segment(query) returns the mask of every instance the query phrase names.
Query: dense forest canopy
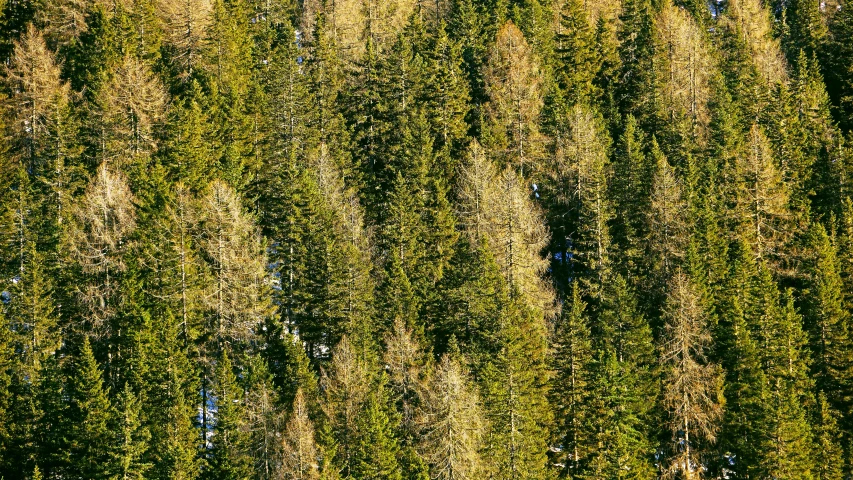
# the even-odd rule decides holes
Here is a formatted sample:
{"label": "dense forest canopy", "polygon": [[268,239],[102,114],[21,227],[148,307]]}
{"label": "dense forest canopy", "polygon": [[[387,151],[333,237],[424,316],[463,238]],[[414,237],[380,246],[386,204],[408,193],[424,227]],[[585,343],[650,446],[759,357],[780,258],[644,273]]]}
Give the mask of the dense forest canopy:
{"label": "dense forest canopy", "polygon": [[0,479],[246,479],[353,480],[742,479],[842,480],[853,471],[853,7],[825,0],[52,0],[0,0]]}

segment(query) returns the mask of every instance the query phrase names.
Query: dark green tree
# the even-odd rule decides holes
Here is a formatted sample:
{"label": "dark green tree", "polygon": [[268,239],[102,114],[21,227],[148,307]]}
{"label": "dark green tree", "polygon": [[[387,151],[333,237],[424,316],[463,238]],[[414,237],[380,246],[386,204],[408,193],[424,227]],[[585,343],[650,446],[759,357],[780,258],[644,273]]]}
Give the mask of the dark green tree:
{"label": "dark green tree", "polygon": [[227,351],[223,351],[216,363],[210,401],[215,404],[213,428],[209,431],[207,440],[210,446],[207,452],[207,467],[204,475],[212,479],[230,479],[235,480],[247,477],[251,471],[251,460],[245,415],[246,407],[243,389],[238,385],[233,366]]}
{"label": "dark green tree", "polygon": [[394,433],[398,420],[396,412],[389,409],[384,377],[380,377],[376,386],[367,396],[364,406],[356,418],[356,436],[354,441],[352,469],[350,475],[354,478],[358,478],[382,480],[399,480],[403,478],[398,458],[400,451],[399,443]]}
{"label": "dark green tree", "polygon": [[815,221],[810,228],[807,239],[810,256],[805,266],[806,286],[803,297],[804,324],[810,338],[809,344],[813,361],[812,370],[818,390],[824,392],[833,408],[846,408],[850,401],[851,363],[848,350],[845,346],[848,342],[849,314],[843,307],[842,284],[836,248],[823,226]]}
{"label": "dark green tree", "polygon": [[843,8],[832,17],[824,51],[826,55],[826,63],[824,67],[827,90],[832,100],[834,117],[841,128],[848,132],[853,128],[853,124],[850,119],[853,114],[853,61],[853,46],[845,40],[853,37],[853,9]]}
{"label": "dark green tree", "polygon": [[152,464],[145,462],[145,454],[149,446],[150,434],[142,421],[140,409],[141,405],[137,397],[130,388],[129,384],[125,384],[125,388],[117,398],[111,426],[111,430],[115,438],[110,453],[111,477],[126,479],[139,479],[146,478],[147,471],[151,468]]}
{"label": "dark green tree", "polygon": [[68,437],[68,447],[70,455],[68,467],[69,473],[85,478],[100,479],[109,477],[109,455],[113,444],[110,423],[112,408],[108,397],[109,389],[104,386],[103,375],[90,346],[88,338],[84,337],[81,345],[70,366],[66,396],[69,400],[68,415],[70,431],[66,433]]}

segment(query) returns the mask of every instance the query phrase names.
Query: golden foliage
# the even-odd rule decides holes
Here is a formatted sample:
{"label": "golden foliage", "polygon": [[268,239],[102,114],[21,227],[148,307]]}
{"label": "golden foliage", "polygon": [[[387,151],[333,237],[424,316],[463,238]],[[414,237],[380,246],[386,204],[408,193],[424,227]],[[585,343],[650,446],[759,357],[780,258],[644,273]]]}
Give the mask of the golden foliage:
{"label": "golden foliage", "polygon": [[707,44],[706,35],[695,22],[687,10],[667,2],[655,19],[656,46],[658,53],[659,70],[658,95],[661,103],[659,113],[665,121],[680,123],[690,130],[693,138],[701,141],[706,137],[709,120],[708,100],[710,96],[710,79],[714,73],[716,66]]}
{"label": "golden foliage", "polygon": [[126,270],[124,255],[127,248],[127,239],[136,227],[136,215],[133,196],[123,176],[119,173],[111,171],[107,164],[102,164],[86,190],[85,195],[73,206],[73,220],[69,228],[70,255],[79,264],[87,280],[78,287],[78,297],[84,307],[86,318],[93,334],[102,334],[106,322],[115,312],[115,297],[118,292],[117,274]]}
{"label": "golden foliage", "polygon": [[780,41],[773,35],[772,15],[765,7],[761,0],[729,0],[726,5],[726,13],[723,19],[724,24],[732,28],[743,38],[749,51],[750,56],[758,71],[769,84],[784,83],[787,79],[786,62],[780,46]]}
{"label": "golden foliage", "polygon": [[524,175],[532,168],[536,168],[536,162],[541,157],[544,144],[538,125],[540,114],[543,104],[540,65],[538,60],[521,32],[510,20],[501,27],[484,73],[485,89],[489,96],[489,102],[486,107],[488,118],[488,130],[491,137],[490,150],[496,153],[500,166],[511,165]]}
{"label": "golden foliage", "polygon": [[215,180],[209,186],[200,204],[200,232],[198,242],[214,278],[208,285],[204,302],[210,314],[210,329],[219,345],[249,340],[260,323],[272,311],[268,291],[269,285],[264,247],[260,232],[249,215],[243,212],[241,201],[235,190],[221,180]]}

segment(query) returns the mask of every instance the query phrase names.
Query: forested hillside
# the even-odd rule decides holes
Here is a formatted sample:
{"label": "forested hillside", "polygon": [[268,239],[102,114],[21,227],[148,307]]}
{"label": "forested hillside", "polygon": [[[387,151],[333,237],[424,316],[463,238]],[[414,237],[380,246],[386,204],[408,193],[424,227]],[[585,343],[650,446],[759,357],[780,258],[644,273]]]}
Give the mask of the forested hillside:
{"label": "forested hillside", "polygon": [[0,447],[0,479],[243,479],[358,480],[734,479],[841,480],[853,474],[853,29],[853,8],[827,0],[390,0],[0,0]]}

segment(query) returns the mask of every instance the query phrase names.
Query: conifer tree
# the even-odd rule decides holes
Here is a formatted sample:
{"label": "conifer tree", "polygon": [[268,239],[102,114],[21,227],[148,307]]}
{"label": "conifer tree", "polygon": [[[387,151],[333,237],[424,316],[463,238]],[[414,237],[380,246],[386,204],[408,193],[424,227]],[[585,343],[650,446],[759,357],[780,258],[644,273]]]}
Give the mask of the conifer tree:
{"label": "conifer tree", "polygon": [[434,374],[422,408],[419,414],[419,422],[423,427],[422,447],[423,455],[430,465],[430,478],[444,480],[457,479],[461,480],[478,478],[478,474],[485,469],[480,454],[483,443],[483,435],[485,425],[479,398],[464,368],[451,352],[443,356]]}
{"label": "conifer tree", "polygon": [[826,480],[843,478],[843,466],[841,442],[841,438],[837,423],[838,414],[830,405],[824,393],[819,393],[815,412],[814,425],[815,449],[817,453],[814,463],[813,476],[818,479]]}
{"label": "conifer tree", "polygon": [[34,26],[30,25],[21,40],[15,43],[10,64],[6,68],[5,82],[12,94],[6,101],[9,112],[13,117],[9,119],[8,124],[12,150],[24,165],[43,172],[47,163],[51,166],[53,158],[62,154],[62,144],[68,140],[63,138],[70,92],[69,84],[62,81],[60,68],[57,64],[42,35]]}
{"label": "conifer tree", "polygon": [[529,175],[538,170],[538,164],[542,154],[543,143],[538,124],[543,102],[541,82],[538,74],[539,68],[539,61],[521,31],[511,21],[500,28],[484,74],[485,88],[490,100],[487,106],[487,147],[493,152],[498,163],[501,167],[511,166],[522,176]]}
{"label": "conifer tree", "polygon": [[267,288],[266,267],[262,244],[252,218],[244,212],[240,199],[233,189],[221,181],[214,181],[209,185],[200,207],[200,235],[199,245],[212,273],[212,279],[207,289],[205,302],[208,312],[208,331],[212,336],[213,345],[218,350],[249,340],[255,334],[255,330],[270,311],[269,298],[265,293]]}
{"label": "conifer tree", "polygon": [[0,464],[0,471],[12,473],[14,466],[9,463],[13,453],[21,446],[16,444],[20,440],[15,437],[15,425],[13,417],[14,395],[12,388],[13,379],[11,374],[15,361],[14,356],[13,333],[4,315],[0,314],[0,458],[4,459]]}
{"label": "conifer tree", "polygon": [[438,26],[426,67],[429,74],[425,81],[425,92],[428,104],[426,111],[431,112],[430,119],[434,137],[434,149],[437,155],[435,172],[441,172],[446,184],[450,185],[455,175],[458,159],[464,155],[464,144],[468,129],[466,118],[470,108],[469,88],[464,78],[462,46],[457,38],[450,36],[447,26],[443,20]]}
{"label": "conifer tree", "polygon": [[281,404],[271,375],[263,358],[256,354],[249,354],[244,361],[245,365],[242,369],[240,384],[243,388],[243,410],[241,414],[245,431],[245,450],[248,454],[250,462],[250,470],[263,478],[271,477],[279,464],[281,456],[280,441],[283,420],[281,410],[277,407]]}
{"label": "conifer tree", "polygon": [[99,336],[109,333],[108,322],[114,315],[117,307],[118,283],[117,279],[126,268],[124,257],[129,237],[136,227],[136,212],[133,204],[134,198],[126,182],[125,177],[107,165],[102,164],[87,188],[84,197],[74,206],[68,239],[71,256],[79,264],[83,277],[77,287],[77,294],[81,305],[87,333]]}
{"label": "conifer tree", "polygon": [[853,69],[849,60],[853,58],[853,47],[844,40],[853,36],[853,9],[842,8],[832,18],[824,50],[826,54],[826,84],[828,92],[833,101],[835,119],[841,128],[849,132],[853,126],[850,121],[853,105]]}
{"label": "conifer tree", "polygon": [[53,2],[48,2],[36,11],[35,18],[38,25],[42,25],[43,30],[51,45],[56,51],[62,51],[75,41],[88,30],[87,18],[88,10],[88,2],[77,0],[61,0]]}
{"label": "conifer tree", "polygon": [[842,286],[836,249],[823,226],[816,221],[809,230],[807,240],[812,255],[805,268],[807,290],[804,297],[804,325],[809,334],[813,362],[812,369],[818,391],[824,391],[830,403],[838,408],[849,403],[850,359],[845,347],[848,337],[849,314],[842,306]]}
{"label": "conifer tree", "polygon": [[781,386],[776,388],[770,400],[771,404],[768,416],[770,426],[766,433],[767,437],[766,444],[762,448],[765,454],[759,461],[759,468],[762,474],[779,478],[804,479],[814,478],[811,469],[812,460],[811,453],[814,448],[811,431],[805,410],[795,390],[790,387]]}
{"label": "conifer tree", "polygon": [[545,433],[551,426],[552,420],[551,413],[547,408],[547,392],[548,372],[546,368],[544,326],[537,313],[515,299],[503,308],[496,336],[496,350],[490,358],[485,359],[480,375],[483,395],[483,401],[490,427],[487,433],[489,439],[484,456],[495,459],[492,467],[493,478],[547,478]]}
{"label": "conifer tree", "polygon": [[650,252],[648,261],[652,264],[650,273],[657,288],[662,291],[664,286],[674,274],[685,257],[687,245],[687,227],[684,216],[687,206],[684,196],[682,185],[674,170],[653,139],[650,155],[655,163],[655,171],[653,175],[650,208],[647,214],[647,228],[648,236],[647,247]]}
{"label": "conifer tree", "polygon": [[296,480],[316,480],[320,478],[318,467],[318,449],[314,435],[314,427],[309,417],[307,403],[301,389],[298,390],[294,399],[292,416],[287,425],[283,441],[284,445],[282,472],[285,478],[290,478]]}
{"label": "conifer tree", "polygon": [[31,383],[37,383],[41,368],[46,359],[60,349],[61,337],[58,314],[53,298],[54,286],[45,269],[45,258],[32,243],[25,250],[25,262],[21,266],[17,280],[7,292],[10,294],[6,316],[8,322],[16,334],[15,344],[21,360],[21,372]]}
{"label": "conifer tree", "polygon": [[318,422],[321,415],[319,402],[320,402],[317,378],[310,364],[303,345],[294,335],[285,332],[273,325],[273,322],[268,320],[262,328],[266,328],[264,338],[265,348],[262,354],[265,358],[274,383],[277,388],[277,393],[280,403],[288,405],[293,403],[297,390],[302,390],[310,408],[312,421]]}
{"label": "conifer tree", "polygon": [[425,392],[425,388],[422,370],[426,363],[421,346],[415,333],[398,316],[391,330],[385,337],[385,345],[384,362],[387,366],[389,390],[395,405],[400,413],[400,423],[401,439],[404,444],[412,442],[416,432],[416,412]]}
{"label": "conifer tree", "polygon": [[709,80],[715,67],[712,55],[709,53],[704,34],[688,12],[673,5],[665,5],[655,19],[655,47],[657,67],[660,73],[656,87],[657,114],[664,129],[659,138],[668,154],[672,155],[680,145],[686,146],[704,143],[708,119],[707,101],[710,95]]}
{"label": "conifer tree", "polygon": [[780,259],[785,256],[786,243],[790,241],[787,237],[793,229],[792,216],[788,211],[789,198],[786,186],[773,158],[766,139],[758,126],[754,124],[750,131],[746,154],[742,157],[743,163],[741,167],[744,177],[746,193],[738,197],[748,203],[746,210],[751,220],[752,233],[748,236],[753,240],[757,256],[775,265],[780,263]]}
{"label": "conifer tree", "polygon": [[669,284],[665,315],[664,333],[660,349],[663,374],[663,404],[669,415],[668,423],[672,433],[672,448],[665,470],[689,478],[698,478],[700,469],[703,468],[702,445],[715,442],[722,410],[718,396],[721,381],[719,367],[707,361],[706,352],[711,341],[708,325],[707,315],[704,311],[695,287],[684,273],[677,270]]}
{"label": "conifer tree", "polygon": [[124,171],[134,179],[138,166],[135,159],[149,155],[156,147],[155,130],[163,120],[168,99],[163,86],[144,63],[133,57],[127,55],[112,73],[111,80],[103,85],[96,98],[97,110],[94,115],[96,119],[94,144],[92,147],[98,159],[115,169]]}
{"label": "conifer tree", "polygon": [[178,320],[180,330],[178,334],[184,345],[197,339],[201,334],[201,318],[203,307],[203,288],[205,280],[205,272],[194,243],[194,234],[199,222],[199,209],[189,187],[180,181],[166,193],[164,213],[158,218],[148,234],[151,239],[143,244],[143,262],[151,271],[154,278],[148,284],[148,294],[157,301],[153,313]]}
{"label": "conifer tree", "polygon": [[149,433],[141,421],[140,409],[141,405],[137,397],[130,388],[129,384],[125,384],[125,388],[117,399],[114,413],[113,430],[117,435],[117,440],[112,449],[111,454],[112,476],[124,479],[136,479],[145,478],[147,471],[151,468],[151,464],[144,462],[144,455],[148,447]]}
{"label": "conifer tree", "polygon": [[190,360],[188,344],[183,336],[184,329],[178,317],[168,311],[159,316],[155,316],[156,334],[149,353],[150,363],[144,383],[148,388],[144,393],[146,410],[143,419],[151,436],[149,453],[146,459],[152,466],[147,475],[153,478],[172,478],[193,479],[199,476],[200,468],[198,456],[202,438],[193,422],[197,420],[200,401],[197,366]]}
{"label": "conifer tree", "polygon": [[753,278],[755,271],[752,254],[744,245],[740,247],[733,262],[726,296],[729,300],[721,306],[717,328],[717,344],[721,364],[726,373],[725,388],[725,411],[719,435],[719,445],[724,459],[734,458],[734,465],[723,466],[741,476],[754,476],[764,453],[761,449],[770,413],[767,404],[767,380],[761,367],[761,357],[750,325],[752,312]]}
{"label": "conifer tree", "polygon": [[459,0],[452,3],[450,12],[448,16],[448,32],[460,41],[463,72],[469,85],[473,103],[478,106],[486,97],[483,84],[482,71],[483,60],[487,57],[487,48],[484,16],[479,15],[477,4],[471,0]]}
{"label": "conifer tree", "polygon": [[559,61],[556,73],[560,87],[565,91],[570,103],[583,102],[593,94],[594,85],[593,80],[598,72],[599,62],[598,54],[595,50],[595,33],[591,24],[589,15],[582,3],[576,0],[566,0],[559,13],[560,17],[556,35],[556,51]]}
{"label": "conifer tree", "polygon": [[547,286],[543,284],[541,277],[548,263],[540,256],[540,252],[547,242],[547,233],[540,220],[540,213],[537,207],[526,194],[522,178],[509,166],[499,175],[494,166],[478,144],[473,143],[470,150],[467,164],[462,167],[459,178],[459,216],[474,245],[485,239],[501,269],[512,292],[524,296],[545,314],[551,309],[552,294]]}
{"label": "conifer tree", "polygon": [[653,336],[649,323],[641,311],[636,295],[621,275],[616,275],[606,289],[606,301],[596,329],[600,334],[599,356],[606,352],[613,365],[604,371],[612,370],[612,377],[607,388],[613,394],[609,396],[593,391],[593,395],[608,399],[613,412],[612,425],[605,424],[605,430],[613,431],[609,446],[616,452],[615,459],[608,460],[621,475],[627,470],[629,475],[635,475],[639,478],[647,478],[652,475],[651,454],[653,447],[652,435],[655,431],[653,420],[659,393],[654,386],[659,377],[655,359]]}
{"label": "conifer tree", "polygon": [[621,66],[621,61],[618,50],[619,46],[616,29],[617,29],[617,21],[615,17],[599,17],[595,26],[595,41],[598,51],[599,67],[594,80],[598,108],[604,115],[610,131],[614,132],[618,123],[619,112],[618,107],[618,91],[619,70]]}
{"label": "conifer tree", "polygon": [[785,7],[785,18],[788,28],[785,40],[785,46],[789,61],[794,65],[798,65],[798,57],[801,51],[808,58],[820,53],[827,36],[827,29],[820,11],[820,4],[814,1],[806,0],[794,0]]}
{"label": "conifer tree", "polygon": [[620,46],[619,53],[621,66],[618,85],[617,101],[622,112],[636,117],[641,124],[647,124],[648,116],[653,113],[653,91],[657,69],[653,60],[655,49],[654,37],[655,33],[654,11],[651,0],[630,0],[625,2],[620,17],[620,27],[617,32]]}
{"label": "conifer tree", "polygon": [[238,384],[227,350],[223,350],[216,363],[211,390],[211,400],[215,405],[213,429],[209,433],[208,465],[205,474],[208,478],[227,479],[237,479],[244,478],[250,473],[251,459],[248,449],[249,443],[246,427],[245,409],[246,409],[243,389]]}
{"label": "conifer tree", "polygon": [[210,25],[212,6],[211,0],[184,0],[175,2],[169,1],[157,1],[157,12],[162,20],[164,32],[166,59],[173,67],[175,76],[182,81],[189,81],[197,72],[201,64],[206,30]]}
{"label": "conifer tree", "polygon": [[68,416],[73,429],[68,433],[70,458],[68,465],[69,473],[86,478],[107,478],[108,472],[110,447],[112,444],[109,423],[111,416],[111,407],[108,395],[109,391],[104,385],[101,371],[89,344],[88,338],[84,336],[82,344],[71,367],[67,389],[67,394],[70,401]]}
{"label": "conifer tree", "polygon": [[506,282],[491,250],[485,240],[481,240],[479,244],[474,245],[463,235],[456,247],[456,253],[452,259],[446,275],[439,286],[439,301],[430,307],[434,309],[436,321],[429,330],[437,355],[451,351],[452,343],[457,342],[458,347],[476,359],[480,355],[487,356],[492,351],[494,342],[493,333],[497,327],[501,306],[505,304],[509,294]]}
{"label": "conifer tree", "polygon": [[[24,261],[5,291],[6,297],[6,316],[3,320],[3,348],[9,348],[8,353],[15,352],[14,362],[10,362],[11,358],[4,360],[3,373],[8,376],[9,384],[4,384],[3,417],[8,430],[3,432],[3,458],[25,458],[31,461],[37,454],[38,423],[41,412],[38,396],[43,373],[47,373],[47,366],[61,346],[61,337],[58,312],[53,297],[53,283],[45,270],[45,257],[36,250],[34,244],[25,249]],[[14,465],[0,466],[3,471],[10,472],[17,468],[22,468],[24,464]]]}
{"label": "conifer tree", "polygon": [[211,96],[213,123],[217,128],[214,143],[223,177],[231,186],[239,189],[244,187],[252,181],[260,166],[253,155],[256,141],[251,135],[256,131],[253,127],[257,121],[252,114],[260,111],[263,104],[256,80],[252,75],[252,42],[246,22],[249,17],[246,2],[239,0],[233,1],[213,0],[210,20],[202,50],[205,75],[212,85]]}
{"label": "conifer tree", "polygon": [[161,25],[161,19],[157,14],[157,6],[158,0],[134,0],[118,11],[118,21],[122,28],[123,32],[127,32],[124,36],[124,51],[132,54],[150,66],[159,63],[161,59],[161,50],[163,38],[163,31]]}
{"label": "conifer tree", "polygon": [[612,267],[610,253],[611,245],[610,228],[613,218],[613,209],[607,193],[607,183],[610,167],[608,160],[609,139],[596,115],[586,108],[575,105],[568,114],[566,120],[566,131],[562,133],[563,139],[557,144],[556,161],[552,169],[552,185],[547,193],[553,196],[553,215],[563,219],[566,215],[559,213],[564,205],[570,208],[570,221],[555,221],[553,229],[563,235],[554,239],[562,256],[572,255],[572,271],[559,272],[566,276],[557,280],[562,283],[568,281],[568,277],[577,275],[584,278],[587,294],[596,301],[600,300],[602,286]]}
{"label": "conifer tree", "polygon": [[320,318],[331,330],[326,346],[334,345],[344,334],[357,332],[371,327],[373,319],[374,281],[370,274],[370,254],[373,247],[373,239],[366,223],[364,210],[355,192],[347,187],[342,169],[334,164],[334,160],[321,149],[320,153],[311,164],[325,208],[325,215],[330,216],[328,237],[323,250],[327,263],[325,267],[324,293],[319,298],[323,303],[326,318]]}
{"label": "conifer tree", "polygon": [[356,419],[356,435],[354,439],[353,452],[352,476],[356,478],[371,478],[381,480],[398,480],[402,479],[401,467],[398,461],[400,447],[397,439],[394,435],[396,420],[396,412],[388,412],[384,379],[380,377],[376,386],[368,393],[363,407]]}
{"label": "conifer tree", "polygon": [[310,45],[310,54],[306,60],[305,71],[309,78],[309,89],[313,99],[313,107],[309,119],[311,126],[319,132],[320,152],[324,147],[335,163],[348,189],[361,184],[357,177],[358,171],[352,161],[350,131],[346,128],[341,106],[337,100],[341,97],[344,81],[343,67],[336,44],[326,28],[328,17],[325,13],[318,13]]}
{"label": "conifer tree", "polygon": [[357,420],[367,399],[371,386],[372,376],[363,352],[358,351],[356,346],[345,336],[334,349],[331,362],[326,374],[321,380],[322,390],[324,394],[323,410],[331,431],[331,438],[327,439],[324,448],[335,448],[335,453],[336,466],[344,478],[354,474],[356,461],[355,452],[358,433]]}
{"label": "conifer tree", "polygon": [[211,140],[216,131],[212,121],[211,98],[203,91],[201,83],[193,79],[186,87],[186,92],[175,100],[171,106],[167,120],[171,128],[166,129],[163,141],[158,150],[165,158],[164,164],[169,170],[171,180],[183,182],[191,191],[199,191],[221,170],[216,155],[217,151]]}
{"label": "conifer tree", "polygon": [[653,168],[643,149],[642,132],[633,116],[629,114],[624,123],[624,129],[615,143],[614,151],[613,174],[610,187],[614,201],[614,224],[612,230],[613,238],[619,249],[625,265],[621,267],[632,273],[637,272],[642,261],[642,256],[645,249],[642,239],[646,237],[647,226],[643,220],[645,212],[649,211]]}
{"label": "conifer tree", "polygon": [[785,61],[779,42],[773,35],[772,14],[766,10],[766,6],[753,0],[735,0],[727,3],[725,14],[728,25],[746,46],[750,62],[754,64],[766,85],[772,85],[786,80],[787,76]]}
{"label": "conifer tree", "polygon": [[587,306],[581,298],[578,283],[573,283],[572,288],[572,296],[569,305],[564,306],[561,321],[557,324],[556,351],[554,362],[555,377],[551,394],[553,403],[559,406],[556,412],[556,437],[562,447],[565,459],[561,461],[564,465],[564,474],[572,478],[579,473],[580,456],[586,456],[586,439],[588,434],[583,427],[582,420],[586,414],[589,396],[590,369],[593,359],[593,353],[588,318],[584,311]]}

